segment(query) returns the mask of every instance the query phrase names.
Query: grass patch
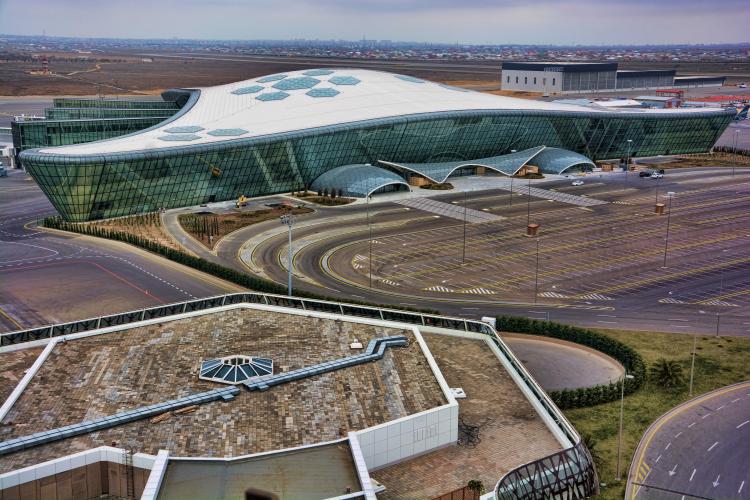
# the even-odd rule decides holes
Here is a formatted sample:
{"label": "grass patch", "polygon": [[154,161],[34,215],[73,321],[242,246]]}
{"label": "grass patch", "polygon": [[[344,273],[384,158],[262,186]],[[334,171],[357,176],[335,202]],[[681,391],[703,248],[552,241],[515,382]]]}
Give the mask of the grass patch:
{"label": "grass patch", "polygon": [[[697,342],[694,387],[694,396],[750,378],[750,366],[747,362],[747,355],[750,350],[750,339],[699,336]],[[625,478],[619,484],[614,480],[615,476],[620,401],[616,401],[587,408],[570,409],[564,412],[581,435],[591,435],[596,442],[595,449],[602,461],[598,469],[600,482],[608,484],[602,490],[601,499],[620,499],[624,498]],[[648,380],[641,389],[625,399],[623,432],[622,477],[626,477],[636,447],[642,435],[653,421],[673,407],[689,399],[687,386],[674,391],[663,390]],[[681,363],[687,380],[689,376],[693,339],[692,335],[606,330],[602,332],[637,350],[650,367],[659,358],[673,359]]]}

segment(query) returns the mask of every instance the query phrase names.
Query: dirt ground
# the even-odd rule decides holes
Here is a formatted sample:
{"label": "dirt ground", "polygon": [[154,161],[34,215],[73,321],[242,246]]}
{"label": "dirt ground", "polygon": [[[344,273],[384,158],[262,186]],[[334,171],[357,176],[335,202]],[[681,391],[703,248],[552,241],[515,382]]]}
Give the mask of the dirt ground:
{"label": "dirt ground", "polygon": [[94,225],[103,229],[136,235],[148,240],[155,241],[164,246],[179,250],[182,249],[162,227],[161,219],[157,213],[152,214],[132,216],[106,220],[94,223]]}
{"label": "dirt ground", "polygon": [[[211,250],[223,236],[247,226],[259,223],[268,220],[275,219],[290,212],[295,215],[309,213],[313,212],[313,210],[305,207],[295,207],[290,210],[282,207],[279,207],[248,212],[238,212],[226,214],[215,214],[205,215],[185,214],[179,216],[179,221],[184,230]],[[209,231],[211,237],[202,231],[197,231],[195,227],[190,221],[196,217],[206,218],[209,227],[215,220],[215,229]]]}

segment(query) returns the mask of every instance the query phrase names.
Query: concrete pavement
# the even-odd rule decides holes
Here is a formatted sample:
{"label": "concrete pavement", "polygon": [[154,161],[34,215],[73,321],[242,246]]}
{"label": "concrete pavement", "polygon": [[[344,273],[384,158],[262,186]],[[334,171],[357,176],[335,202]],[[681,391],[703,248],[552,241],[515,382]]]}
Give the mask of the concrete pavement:
{"label": "concrete pavement", "polygon": [[629,474],[625,499],[630,500],[701,498],[721,500],[740,499],[750,499],[750,380],[710,392],[678,406],[658,419],[645,433],[637,449]]}

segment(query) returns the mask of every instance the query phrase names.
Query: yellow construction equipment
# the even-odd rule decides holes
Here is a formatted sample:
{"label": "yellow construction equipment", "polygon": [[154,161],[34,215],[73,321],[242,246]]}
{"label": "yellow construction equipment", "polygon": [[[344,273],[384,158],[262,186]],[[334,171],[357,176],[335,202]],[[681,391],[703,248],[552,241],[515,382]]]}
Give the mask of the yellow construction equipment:
{"label": "yellow construction equipment", "polygon": [[244,207],[248,205],[247,204],[249,200],[245,195],[241,195],[237,201],[236,204],[236,208]]}

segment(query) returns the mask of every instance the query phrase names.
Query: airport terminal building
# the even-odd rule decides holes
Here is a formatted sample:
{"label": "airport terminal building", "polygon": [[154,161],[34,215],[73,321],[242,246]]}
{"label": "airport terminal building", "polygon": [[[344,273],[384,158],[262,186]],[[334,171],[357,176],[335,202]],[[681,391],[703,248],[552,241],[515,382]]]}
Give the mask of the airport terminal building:
{"label": "airport terminal building", "polygon": [[[401,188],[414,176],[437,183],[479,167],[503,175],[513,175],[528,164],[536,166],[544,173],[558,173],[592,165],[592,161],[625,157],[708,152],[735,114],[731,109],[661,109],[613,110],[505,97],[470,91],[399,74],[355,69],[316,69],[277,74],[210,88],[170,90],[162,96],[172,115],[145,129],[105,140],[53,147],[46,146],[23,150],[18,157],[64,218],[70,221],[84,221],[252,196],[267,195],[320,185],[326,177],[343,183],[347,195],[366,196],[379,190]],[[65,111],[76,122],[86,122],[94,111]],[[134,120],[132,111],[128,116],[95,120]],[[52,112],[54,120],[63,112]]]}

